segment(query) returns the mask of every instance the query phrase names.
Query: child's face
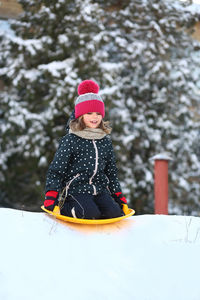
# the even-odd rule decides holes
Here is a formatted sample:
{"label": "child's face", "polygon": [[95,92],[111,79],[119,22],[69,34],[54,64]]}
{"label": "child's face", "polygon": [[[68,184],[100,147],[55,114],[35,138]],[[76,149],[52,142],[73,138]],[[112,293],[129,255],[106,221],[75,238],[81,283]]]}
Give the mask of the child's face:
{"label": "child's face", "polygon": [[99,127],[99,123],[100,124],[102,119],[102,115],[100,113],[96,112],[91,112],[83,115],[83,120],[86,126],[87,127],[91,128],[95,128]]}

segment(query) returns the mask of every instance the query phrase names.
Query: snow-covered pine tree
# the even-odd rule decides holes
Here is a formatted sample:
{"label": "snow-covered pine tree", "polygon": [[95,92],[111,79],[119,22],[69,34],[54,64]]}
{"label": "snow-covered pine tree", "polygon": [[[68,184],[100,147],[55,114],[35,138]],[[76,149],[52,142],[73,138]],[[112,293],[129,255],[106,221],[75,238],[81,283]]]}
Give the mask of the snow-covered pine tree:
{"label": "snow-covered pine tree", "polygon": [[[77,96],[76,89],[79,82],[88,78],[92,78],[98,81],[101,87],[104,81],[100,63],[104,60],[105,53],[101,50],[100,44],[103,43],[103,34],[104,28],[101,21],[102,11],[97,4],[93,3],[89,0],[63,1],[65,0],[37,1],[19,0],[25,12],[18,21],[12,21],[12,28],[17,36],[1,37],[1,66],[0,74],[5,86],[1,96],[2,107],[0,132],[1,152],[0,156],[2,168],[1,173],[1,191],[8,192],[6,199],[11,199],[9,205],[31,209],[39,208],[42,201],[46,171],[56,149],[61,136],[65,134],[65,124],[74,107],[74,100]],[[98,59],[99,54],[102,60]]]}
{"label": "snow-covered pine tree", "polygon": [[114,123],[114,138],[120,159],[120,176],[124,189],[131,199],[137,212],[148,212],[153,210],[153,167],[149,159],[160,152],[170,152],[175,160],[169,164],[170,182],[170,212],[177,212],[193,214],[197,214],[200,207],[199,199],[200,191],[200,163],[195,145],[199,142],[200,109],[199,105],[200,85],[200,44],[191,38],[192,27],[200,18],[200,6],[187,5],[178,1],[154,0],[123,1],[123,7],[117,6],[118,1],[112,1],[112,6],[107,7],[108,14],[107,19],[107,36],[110,46],[108,50],[110,63],[109,68],[116,66],[118,72],[115,81],[116,86],[110,98],[114,100],[111,118]]}

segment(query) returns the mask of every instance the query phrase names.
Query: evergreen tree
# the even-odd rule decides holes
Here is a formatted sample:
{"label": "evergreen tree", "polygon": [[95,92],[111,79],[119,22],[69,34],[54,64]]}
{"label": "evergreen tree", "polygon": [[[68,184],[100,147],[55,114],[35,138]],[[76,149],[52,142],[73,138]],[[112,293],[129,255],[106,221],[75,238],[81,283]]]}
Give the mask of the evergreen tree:
{"label": "evergreen tree", "polygon": [[200,44],[191,38],[192,28],[199,19],[200,9],[194,11],[194,6],[183,5],[178,1],[125,1],[122,8],[109,10],[107,18],[107,32],[110,45],[108,60],[116,65],[115,90],[111,97],[115,100],[111,118],[114,122],[114,135],[121,164],[121,178],[123,185],[133,202],[137,212],[148,212],[153,210],[153,180],[152,176],[153,170],[152,163],[148,160],[153,156],[161,152],[170,152],[174,159],[169,165],[170,179],[170,212],[195,213],[199,211],[200,179],[200,164],[195,146],[199,143],[199,134],[200,117],[199,113],[200,69]]}
{"label": "evergreen tree", "polygon": [[[6,85],[1,95],[2,111],[1,134],[1,159],[2,165],[1,178],[2,182],[1,186],[3,191],[9,191],[10,206],[19,207],[23,205],[27,208],[32,209],[42,203],[43,193],[46,171],[57,147],[59,139],[65,134],[65,124],[74,107],[74,101],[77,96],[76,89],[80,81],[89,78],[93,78],[101,84],[102,73],[100,64],[103,59],[104,53],[98,53],[103,38],[101,34],[104,29],[101,23],[102,12],[97,5],[89,0],[81,1],[54,1],[35,1],[21,0],[24,12],[20,19],[12,22],[12,27],[17,36],[6,38],[2,37],[1,67],[1,78]],[[98,55],[102,55],[99,61]]]}

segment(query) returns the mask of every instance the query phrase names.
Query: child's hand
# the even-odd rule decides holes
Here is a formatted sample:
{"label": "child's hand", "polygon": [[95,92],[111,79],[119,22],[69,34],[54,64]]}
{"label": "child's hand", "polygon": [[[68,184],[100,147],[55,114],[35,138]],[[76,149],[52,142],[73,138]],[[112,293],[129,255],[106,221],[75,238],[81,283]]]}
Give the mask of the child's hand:
{"label": "child's hand", "polygon": [[53,210],[55,206],[56,204],[57,206],[58,200],[58,192],[56,191],[48,191],[45,195],[44,207],[49,210],[53,211]]}
{"label": "child's hand", "polygon": [[123,204],[127,204],[127,200],[126,199],[122,194],[121,192],[116,192],[118,193],[112,194],[112,196],[116,202],[120,205],[121,208],[123,208]]}

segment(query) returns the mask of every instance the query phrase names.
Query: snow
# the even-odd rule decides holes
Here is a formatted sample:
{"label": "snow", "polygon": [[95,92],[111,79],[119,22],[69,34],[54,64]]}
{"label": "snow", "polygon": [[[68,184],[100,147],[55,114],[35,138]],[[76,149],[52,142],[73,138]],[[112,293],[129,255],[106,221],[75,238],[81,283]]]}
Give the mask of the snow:
{"label": "snow", "polygon": [[8,300],[63,299],[77,300],[82,299],[92,300],[109,299],[119,300],[123,299],[152,300],[200,300],[199,274],[200,262],[199,258],[200,248],[200,217],[183,216],[144,215],[132,217],[115,224],[96,226],[79,225],[61,222],[43,213],[36,213],[10,209],[0,208],[0,234],[1,238],[0,257],[0,299]]}
{"label": "snow", "polygon": [[[1,62],[0,74],[6,85],[0,99],[2,103],[0,126],[0,144],[4,145],[0,152],[0,160],[3,167],[0,177],[10,180],[9,162],[19,156],[20,171],[24,169],[24,162],[29,158],[31,174],[30,178],[34,177],[36,182],[40,182],[40,174],[48,166],[47,158],[52,156],[64,129],[63,122],[71,114],[78,84],[88,77],[97,81],[100,86],[100,93],[106,105],[106,120],[110,120],[113,128],[112,137],[116,152],[121,183],[132,202],[140,198],[139,205],[147,211],[151,211],[152,195],[152,167],[148,159],[158,153],[168,150],[175,159],[169,166],[169,176],[175,178],[169,188],[174,207],[178,206],[176,211],[188,211],[198,216],[200,206],[199,201],[200,187],[198,179],[200,169],[198,140],[199,130],[198,108],[200,91],[200,59],[199,42],[191,39],[188,33],[191,25],[198,21],[200,6],[191,5],[187,6],[175,1],[128,1],[123,5],[123,9],[116,10],[114,6],[109,8],[105,1],[68,1],[60,0],[53,4],[47,0],[36,13],[31,13],[30,7],[26,5],[23,18],[18,20],[0,21],[1,51]],[[19,174],[14,167],[13,194],[17,185]],[[185,182],[189,188],[186,197]],[[11,25],[15,25],[16,31],[11,30]]]}
{"label": "snow", "polygon": [[72,68],[73,59],[67,59],[63,61],[54,61],[48,64],[42,64],[37,68],[40,70],[47,70],[55,77],[60,77],[60,75],[59,71],[65,69],[67,69],[66,72],[70,72]]}
{"label": "snow", "polygon": [[156,155],[149,159],[152,161],[153,159],[153,161],[156,160],[173,160],[173,159],[170,155],[169,153],[166,152],[160,153]]}

